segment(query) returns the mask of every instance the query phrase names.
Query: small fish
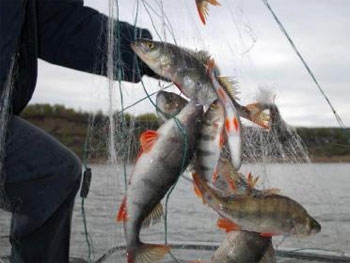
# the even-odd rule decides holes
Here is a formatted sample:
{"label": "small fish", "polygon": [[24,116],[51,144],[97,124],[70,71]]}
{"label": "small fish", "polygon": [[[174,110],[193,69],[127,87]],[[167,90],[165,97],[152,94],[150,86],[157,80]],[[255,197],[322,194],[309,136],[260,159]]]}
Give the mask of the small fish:
{"label": "small fish", "polygon": [[257,196],[247,195],[233,195],[228,197],[224,197],[214,190],[202,179],[197,175],[193,173],[193,178],[197,187],[201,192],[204,201],[220,215],[225,218],[217,222],[224,228],[232,230],[245,230],[259,233],[263,236],[285,235],[288,236],[306,236],[320,232],[321,228],[320,224],[308,214],[306,210],[297,202],[285,196],[274,194]]}
{"label": "small fish", "polygon": [[194,169],[196,173],[207,180],[211,180],[215,181],[217,177],[217,168],[219,161],[221,150],[224,143],[223,133],[224,121],[224,115],[223,108],[221,104],[217,99],[211,105],[205,114],[203,118],[202,124],[200,130],[200,135],[196,152],[196,158],[197,156],[195,167]]}
{"label": "small fish", "polygon": [[206,20],[208,15],[208,4],[211,4],[215,6],[219,6],[221,4],[218,1],[214,0],[196,0],[196,4],[199,15],[201,20],[204,25],[206,24]]}
{"label": "small fish", "polygon": [[224,263],[247,262],[270,263],[276,262],[274,249],[272,244],[271,237],[263,237],[259,235],[259,233],[244,231],[232,231],[227,234],[225,238],[213,255],[211,261],[213,263]]}
{"label": "small fish", "polygon": [[180,175],[186,168],[190,160],[195,149],[198,135],[197,121],[200,120],[203,114],[203,107],[191,101],[176,117],[168,120],[156,131],[147,131],[142,134],[140,138],[142,149],[141,153],[138,158],[132,173],[132,177],[129,183],[126,196],[121,205],[117,217],[117,222],[126,222],[126,237],[127,257],[128,263],[151,262],[155,262],[163,257],[171,248],[165,245],[145,244],[141,242],[139,236],[141,227],[147,222],[157,221],[161,214],[159,203],[169,189],[177,180]]}
{"label": "small fish", "polygon": [[172,92],[160,91],[157,93],[156,100],[157,110],[157,114],[159,118],[159,122],[162,123],[166,121],[171,117],[172,117],[176,115],[185,107],[188,102],[187,100],[176,94]]}
{"label": "small fish", "polygon": [[241,165],[242,156],[243,152],[242,147],[242,127],[237,110],[229,96],[226,91],[219,82],[217,78],[215,64],[214,60],[208,60],[208,74],[213,85],[213,87],[219,99],[222,104],[224,109],[225,121],[225,133],[227,137],[227,142],[229,147],[232,164],[237,171]]}

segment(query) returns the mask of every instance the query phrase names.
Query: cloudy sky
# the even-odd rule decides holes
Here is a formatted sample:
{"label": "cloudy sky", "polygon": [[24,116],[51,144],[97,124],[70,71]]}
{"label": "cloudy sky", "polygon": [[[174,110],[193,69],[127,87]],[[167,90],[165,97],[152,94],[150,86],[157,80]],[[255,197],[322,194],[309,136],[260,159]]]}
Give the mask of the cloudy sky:
{"label": "cloudy sky", "polygon": [[[129,0],[119,0],[117,9],[115,0],[85,0],[85,4],[107,14],[111,13],[110,4],[114,4],[113,16],[133,24],[137,18],[136,25],[150,29],[155,40],[165,40],[192,49],[206,49],[212,54],[224,75],[236,77],[240,84],[240,103],[247,104],[255,101],[261,89],[276,95],[275,103],[279,106],[283,118],[290,124],[296,126],[338,126],[332,111],[323,97],[261,0],[218,0],[222,5],[218,7],[210,6],[207,25],[203,26],[199,19],[194,0],[149,0],[145,1]],[[337,112],[343,120],[346,126],[350,126],[350,50],[350,0],[269,0],[270,4],[290,35],[300,52],[304,57]],[[37,88],[31,103],[58,103],[80,110],[93,111],[100,110],[107,111],[110,103],[109,88],[112,87],[112,106],[113,110],[122,108],[121,103],[126,107],[145,97],[145,92],[142,85],[122,84],[123,101],[121,101],[117,82],[109,83],[106,78],[62,68],[40,61],[38,83]],[[137,114],[155,111],[148,99],[128,109],[130,113]],[[144,77],[145,88],[150,94],[164,85]]]}

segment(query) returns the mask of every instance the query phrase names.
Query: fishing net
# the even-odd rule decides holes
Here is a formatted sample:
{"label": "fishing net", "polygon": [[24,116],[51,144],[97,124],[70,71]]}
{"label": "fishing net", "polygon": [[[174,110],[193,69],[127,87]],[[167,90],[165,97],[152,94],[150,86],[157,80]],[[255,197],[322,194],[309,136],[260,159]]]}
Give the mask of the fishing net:
{"label": "fishing net", "polygon": [[[160,125],[155,115],[157,107],[155,100],[157,92],[161,90],[182,94],[173,84],[144,76],[140,83],[132,84],[113,79],[116,72],[120,71],[120,52],[118,44],[119,32],[114,20],[127,21],[137,26],[150,29],[153,39],[172,43],[193,50],[206,50],[214,58],[223,75],[236,77],[239,83],[239,102],[244,105],[254,102],[259,102],[277,105],[278,118],[268,130],[243,120],[243,165],[239,171],[246,176],[249,172],[255,177],[259,177],[257,185],[259,189],[279,188],[281,194],[295,199],[309,211],[312,216],[319,220],[322,226],[322,231],[316,235],[304,238],[288,237],[273,237],[274,249],[287,248],[294,250],[313,249],[345,252],[350,245],[347,237],[350,233],[342,230],[345,221],[346,209],[345,198],[340,200],[336,198],[322,181],[333,171],[328,167],[321,173],[310,161],[310,157],[306,147],[295,129],[283,120],[283,111],[279,112],[279,104],[286,92],[276,93],[276,84],[270,84],[258,88],[259,65],[255,65],[251,55],[259,39],[259,34],[250,20],[254,14],[247,14],[243,1],[220,1],[221,6],[209,6],[210,15],[206,27],[200,23],[195,2],[186,0],[178,1],[147,0],[124,1],[108,0],[98,6],[92,1],[86,2],[110,16],[108,31],[108,62],[107,79],[98,79],[99,92],[89,94],[91,101],[104,99],[106,113],[99,113],[89,117],[85,143],[83,160],[84,170],[92,173],[90,190],[87,198],[77,197],[73,219],[71,246],[71,257],[83,258],[90,262],[125,262],[125,232],[124,225],[116,222],[116,216],[127,189],[128,184],[140,147],[139,138],[141,133],[148,129],[156,130]],[[219,245],[227,235],[216,227],[217,214],[195,196],[189,171],[186,170],[162,201],[165,213],[161,222],[141,231],[141,240],[146,243],[167,244],[174,244],[175,249],[164,258],[164,262],[180,262],[199,259],[209,261],[216,248],[207,246]],[[0,149],[3,149],[3,126],[6,122],[1,122],[0,133]],[[340,186],[334,182],[333,190]],[[178,123],[179,131],[184,128]]]}
{"label": "fishing net", "polygon": [[[276,103],[278,117],[268,131],[244,120],[243,153],[244,166],[240,169],[243,174],[251,173],[259,177],[258,189],[279,188],[282,194],[294,198],[303,205],[317,218],[320,213],[311,203],[324,203],[331,210],[338,210],[341,206],[331,205],[337,203],[325,186],[319,184],[315,178],[318,173],[310,162],[309,154],[297,131],[283,120],[283,114],[278,111],[279,100],[284,94],[276,94],[274,84],[259,88],[254,78],[257,73],[250,56],[259,38],[241,1],[222,2],[222,7],[210,6],[210,19],[206,27],[200,24],[194,1],[134,1],[127,4],[111,0],[107,8],[110,18],[110,36],[118,36],[118,28],[114,26],[114,19],[132,21],[136,25],[150,29],[154,39],[171,43],[194,50],[207,50],[215,60],[223,75],[234,76],[239,80],[240,103],[246,104],[258,101],[264,103]],[[118,57],[112,57],[118,38],[109,37],[109,80],[107,80],[109,104],[108,117],[100,115],[91,120],[86,143],[86,158],[83,162],[88,166],[93,160],[109,160],[101,165],[92,165],[92,190],[89,197],[86,201],[83,216],[76,213],[75,221],[84,221],[84,235],[73,235],[72,256],[83,257],[100,262],[125,262],[125,235],[123,225],[115,222],[116,215],[125,193],[139,147],[138,139],[141,133],[147,129],[156,129],[160,125],[151,114],[137,118],[133,115],[147,112],[154,113],[157,107],[155,100],[156,92],[162,89],[180,94],[179,90],[171,84],[146,77],[136,85],[112,80],[113,72],[119,68],[115,67]],[[191,242],[199,244],[206,242],[217,245],[224,239],[225,233],[214,226],[217,219],[216,213],[202,205],[201,201],[193,194],[189,173],[185,172],[163,200],[165,207],[165,216],[162,222],[140,232],[143,242],[187,244]],[[346,237],[339,233],[339,224],[333,222],[327,223],[321,222],[323,230],[318,236],[303,238],[289,238],[277,237],[273,239],[275,250],[283,247],[298,249],[344,250],[329,245],[329,239],[336,240],[340,239],[347,244]],[[164,260],[178,262],[197,259],[209,260],[213,251],[198,251],[199,245],[192,252],[182,254],[181,250],[174,250]],[[327,241],[323,240],[319,235],[327,235]],[[82,246],[82,239],[86,239],[86,246]],[[216,8],[225,10],[216,14]],[[176,16],[171,14],[176,9]],[[227,19],[218,18],[225,15]],[[254,73],[248,72],[252,67]]]}

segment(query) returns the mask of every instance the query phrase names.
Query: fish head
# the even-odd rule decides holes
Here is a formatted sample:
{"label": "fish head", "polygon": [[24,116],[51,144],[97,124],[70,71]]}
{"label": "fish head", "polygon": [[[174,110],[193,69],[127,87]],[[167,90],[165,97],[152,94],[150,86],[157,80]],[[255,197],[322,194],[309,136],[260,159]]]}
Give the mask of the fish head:
{"label": "fish head", "polygon": [[314,218],[310,217],[309,217],[307,221],[307,224],[310,234],[316,234],[320,232],[321,230],[321,226]]}
{"label": "fish head", "polygon": [[214,126],[221,127],[224,122],[224,111],[223,107],[221,103],[217,98],[216,100],[212,102],[210,106],[206,112],[205,116],[205,120],[214,125]]}
{"label": "fish head", "polygon": [[158,116],[159,114],[162,119],[168,119],[173,116],[177,115],[185,106],[188,102],[185,99],[178,95],[172,92],[160,91],[157,94],[156,100],[157,110]]}
{"label": "fish head", "polygon": [[[194,101],[190,101],[180,112],[176,117],[187,127],[191,126],[199,126],[201,120],[203,116],[203,105],[199,104],[198,103]],[[197,130],[198,127],[196,127]]]}
{"label": "fish head", "polygon": [[174,55],[172,51],[171,44],[163,42],[155,41],[148,39],[138,39],[130,44],[132,49],[144,63],[156,73],[165,78],[171,80],[171,76],[173,68],[174,61]]}
{"label": "fish head", "polygon": [[293,231],[295,235],[300,237],[307,236],[314,234],[315,234],[321,231],[321,226],[315,219],[310,216],[306,214],[307,215],[301,216],[303,217],[294,218],[294,224]]}

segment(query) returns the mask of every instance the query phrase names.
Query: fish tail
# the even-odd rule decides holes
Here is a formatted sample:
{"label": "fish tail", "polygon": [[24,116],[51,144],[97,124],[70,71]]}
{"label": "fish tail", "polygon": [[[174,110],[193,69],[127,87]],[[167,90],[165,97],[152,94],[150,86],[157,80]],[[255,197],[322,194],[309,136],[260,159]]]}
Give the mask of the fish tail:
{"label": "fish tail", "polygon": [[127,263],[150,263],[157,262],[161,259],[170,251],[170,247],[166,245],[153,244],[149,244],[139,243],[139,244],[135,249],[127,251]]}
{"label": "fish tail", "polygon": [[262,107],[260,103],[253,103],[246,106],[246,107],[249,111],[249,119],[253,122],[262,127],[268,129],[269,127],[270,116],[262,111],[264,110]]}

